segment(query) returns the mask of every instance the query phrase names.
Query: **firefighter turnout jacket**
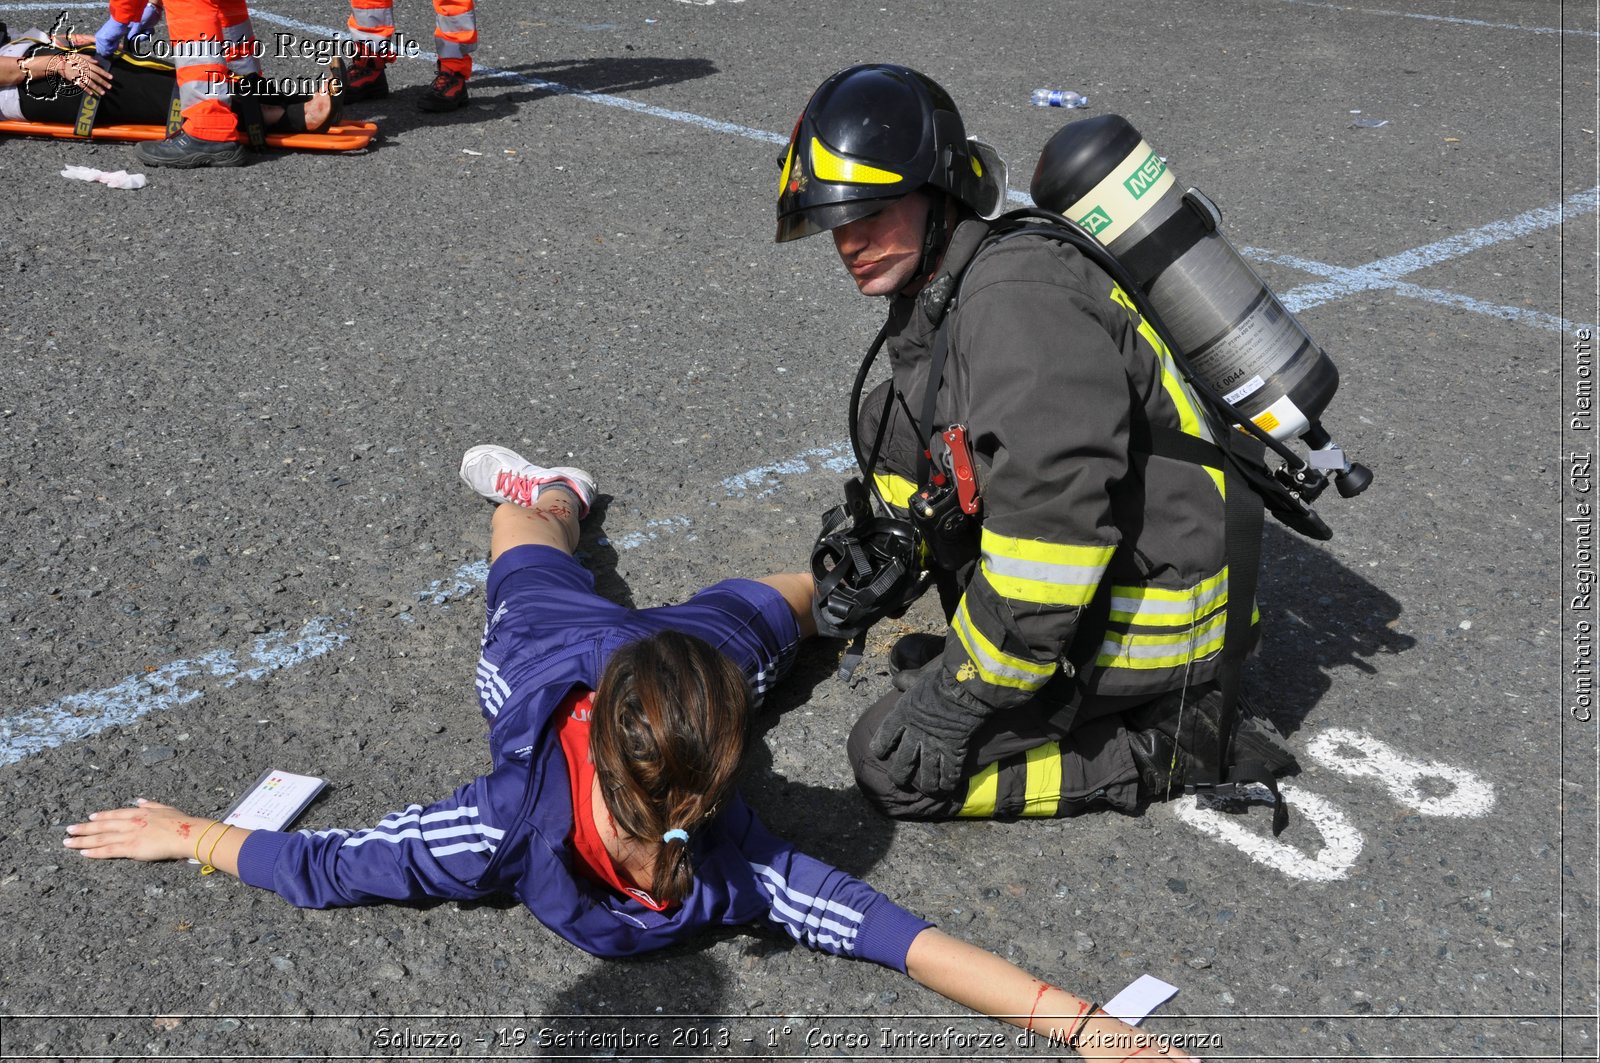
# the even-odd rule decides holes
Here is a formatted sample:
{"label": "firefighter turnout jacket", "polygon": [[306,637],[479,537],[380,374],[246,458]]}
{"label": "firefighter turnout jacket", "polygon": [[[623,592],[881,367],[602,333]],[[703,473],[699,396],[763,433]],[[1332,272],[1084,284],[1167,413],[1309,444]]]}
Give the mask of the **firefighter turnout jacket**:
{"label": "firefighter turnout jacket", "polygon": [[[965,424],[981,500],[981,552],[950,618],[941,677],[997,714],[1028,701],[1059,672],[1078,696],[1153,696],[1214,678],[1219,668],[1228,592],[1222,474],[1216,469],[1149,454],[1149,428],[1162,425],[1211,442],[1219,430],[1182,380],[1167,347],[1122,289],[1067,242],[1019,233],[986,242],[962,272],[959,261],[942,267],[961,278],[944,325],[949,349],[935,408],[932,450],[940,455],[939,431],[952,424]],[[900,425],[873,477],[884,497],[898,508],[911,497],[917,454],[907,452],[909,416],[921,417],[937,328],[918,297],[899,296],[891,302],[887,339]],[[969,220],[956,229],[948,258],[977,243]]]}

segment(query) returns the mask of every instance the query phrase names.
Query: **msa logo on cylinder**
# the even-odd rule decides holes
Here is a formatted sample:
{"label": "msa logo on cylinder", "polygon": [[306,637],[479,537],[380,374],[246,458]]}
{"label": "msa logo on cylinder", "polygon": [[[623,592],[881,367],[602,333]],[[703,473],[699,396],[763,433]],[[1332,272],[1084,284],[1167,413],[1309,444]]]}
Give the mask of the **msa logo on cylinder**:
{"label": "msa logo on cylinder", "polygon": [[1124,186],[1134,199],[1138,200],[1152,188],[1166,170],[1165,164],[1153,150],[1148,157],[1133,174],[1124,180]]}
{"label": "msa logo on cylinder", "polygon": [[1103,207],[1096,206],[1091,212],[1079,219],[1078,223],[1092,235],[1096,235],[1112,224],[1112,219]]}

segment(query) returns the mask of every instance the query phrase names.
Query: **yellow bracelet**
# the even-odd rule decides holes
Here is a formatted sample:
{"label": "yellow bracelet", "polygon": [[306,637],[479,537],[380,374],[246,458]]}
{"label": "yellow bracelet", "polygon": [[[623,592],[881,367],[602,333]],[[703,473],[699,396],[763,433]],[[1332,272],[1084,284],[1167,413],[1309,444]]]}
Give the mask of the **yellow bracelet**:
{"label": "yellow bracelet", "polygon": [[195,846],[194,858],[197,863],[204,863],[200,854],[200,848],[203,843],[205,837],[214,829],[220,825],[220,821],[210,821],[208,825],[197,839]]}
{"label": "yellow bracelet", "polygon": [[218,834],[209,851],[205,862],[200,871],[201,875],[209,875],[215,872],[216,869],[212,861],[217,846],[225,835],[234,828],[229,824],[224,827],[222,832]]}

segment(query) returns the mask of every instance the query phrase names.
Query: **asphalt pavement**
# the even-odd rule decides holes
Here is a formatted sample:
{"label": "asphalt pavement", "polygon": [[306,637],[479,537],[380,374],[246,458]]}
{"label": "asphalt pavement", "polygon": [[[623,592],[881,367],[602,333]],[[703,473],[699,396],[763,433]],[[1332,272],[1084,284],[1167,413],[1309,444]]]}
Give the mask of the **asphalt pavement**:
{"label": "asphalt pavement", "polygon": [[[131,146],[0,137],[0,631],[0,966],[0,1056],[23,1059],[543,1056],[622,1058],[1033,1058],[1059,1054],[1044,1043],[979,1044],[1000,1031],[891,971],[810,953],[765,930],[730,932],[629,962],[599,961],[568,946],[513,903],[311,912],[193,866],[88,862],[61,848],[62,825],[141,795],[216,816],[268,767],[323,776],[331,786],[297,825],[358,827],[449,791],[487,763],[473,691],[489,510],[455,481],[461,451],[487,441],[596,473],[604,496],[581,549],[607,594],[641,605],[667,603],[723,576],[799,569],[849,467],[844,403],[882,306],[857,295],[825,238],[772,244],[778,154],[810,90],[856,61],[902,61],[940,80],[1025,194],[1039,148],[1068,119],[1118,112],[1223,212],[1224,229],[1338,364],[1344,382],[1325,418],[1336,439],[1376,475],[1365,496],[1319,503],[1336,536],[1324,545],[1268,528],[1253,689],[1287,734],[1305,770],[1287,783],[1295,824],[1276,841],[1261,807],[1239,816],[1180,802],[1054,822],[892,824],[856,794],[843,749],[852,722],[888,688],[885,651],[899,631],[938,628],[933,602],[877,630],[855,685],[833,678],[838,644],[814,644],[769,707],[744,790],[769,825],[920,913],[1072,990],[1103,1000],[1146,972],[1180,990],[1146,1025],[1214,1059],[1596,1059],[1597,743],[1592,698],[1593,544],[1588,519],[1597,202],[1596,5],[1415,0],[1400,7],[1279,0],[1150,4],[663,0],[611,4],[483,2],[472,106],[451,116],[416,112],[429,60],[396,63],[392,99],[356,106],[384,135],[360,155],[270,154],[239,171],[149,172],[138,192],[63,180],[64,165],[139,170]],[[272,34],[323,37],[344,23],[338,4],[268,0],[254,13],[272,74],[314,75],[310,60],[272,58]],[[92,31],[102,7],[0,1],[13,30],[67,13]],[[1029,106],[1035,87],[1077,89],[1091,104],[1074,113]],[[401,0],[398,27],[430,50],[432,12]]]}

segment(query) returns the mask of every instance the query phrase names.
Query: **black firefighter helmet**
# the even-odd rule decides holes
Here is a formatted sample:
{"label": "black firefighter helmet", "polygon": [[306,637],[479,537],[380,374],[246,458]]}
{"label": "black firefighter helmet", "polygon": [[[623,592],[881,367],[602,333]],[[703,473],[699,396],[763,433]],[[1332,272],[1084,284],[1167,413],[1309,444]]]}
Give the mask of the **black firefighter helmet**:
{"label": "black firefighter helmet", "polygon": [[993,149],[969,137],[952,98],[931,78],[903,66],[875,64],[851,67],[832,76],[815,91],[797,122],[784,158],[777,207],[777,242],[785,242],[830,230],[881,211],[900,198],[927,185],[943,191],[984,217],[996,216],[1005,203],[1005,167]]}

